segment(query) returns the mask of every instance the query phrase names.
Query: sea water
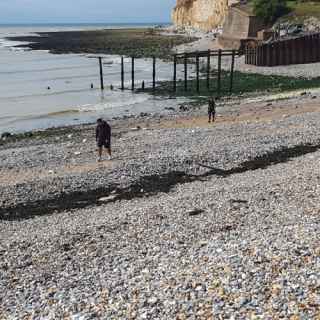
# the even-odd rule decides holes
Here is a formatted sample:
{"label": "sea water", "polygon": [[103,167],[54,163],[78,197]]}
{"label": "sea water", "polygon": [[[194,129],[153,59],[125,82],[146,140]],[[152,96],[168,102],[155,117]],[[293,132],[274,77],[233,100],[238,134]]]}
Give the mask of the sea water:
{"label": "sea water", "polygon": [[[109,28],[146,27],[146,25],[57,25],[27,26],[0,26],[0,134],[4,132],[18,132],[44,128],[88,122],[92,122],[98,117],[111,118],[117,116],[138,114],[142,112],[159,112],[171,105],[175,106],[180,101],[172,100],[163,100],[144,93],[136,94],[128,90],[123,91],[119,90],[120,84],[121,57],[113,55],[104,55],[103,65],[105,85],[106,89],[102,92],[100,88],[99,65],[95,55],[79,54],[61,54],[57,55],[44,51],[33,51],[16,47],[20,43],[6,40],[6,37],[35,34],[42,32],[77,30],[92,30]],[[152,59],[137,59],[135,66],[136,87],[140,87],[143,80],[148,86],[152,80]],[[157,64],[157,81],[168,80],[172,79],[173,65],[159,60]],[[129,89],[131,85],[131,58],[125,57],[125,85]],[[115,90],[109,90],[112,84]],[[178,74],[182,74],[180,68]]]}

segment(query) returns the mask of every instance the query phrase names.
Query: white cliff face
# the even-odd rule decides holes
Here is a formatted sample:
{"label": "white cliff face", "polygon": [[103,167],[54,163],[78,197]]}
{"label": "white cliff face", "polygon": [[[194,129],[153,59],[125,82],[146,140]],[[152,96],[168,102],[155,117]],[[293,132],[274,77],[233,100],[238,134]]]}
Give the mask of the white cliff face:
{"label": "white cliff face", "polygon": [[228,0],[177,0],[177,4],[173,12],[172,17],[174,24],[178,27],[191,27],[205,31],[209,31],[217,27],[222,24],[227,13],[228,7]]}

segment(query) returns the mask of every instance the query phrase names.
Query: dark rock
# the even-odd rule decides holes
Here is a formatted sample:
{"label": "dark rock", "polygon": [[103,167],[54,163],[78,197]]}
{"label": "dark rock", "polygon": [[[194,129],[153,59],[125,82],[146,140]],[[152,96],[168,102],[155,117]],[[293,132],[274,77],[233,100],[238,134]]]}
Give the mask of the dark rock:
{"label": "dark rock", "polygon": [[4,139],[8,138],[12,136],[12,134],[8,132],[5,132],[1,134],[1,138]]}
{"label": "dark rock", "polygon": [[68,243],[66,243],[62,245],[62,250],[66,252],[71,250],[71,245]]}
{"label": "dark rock", "polygon": [[236,229],[236,227],[231,225],[227,225],[222,227],[218,230],[221,232],[226,232],[231,231]]}
{"label": "dark rock", "polygon": [[189,110],[189,108],[187,106],[183,105],[182,104],[179,108],[180,111],[185,112]]}
{"label": "dark rock", "polygon": [[200,209],[195,209],[193,210],[188,212],[188,215],[191,216],[195,216],[200,215],[200,214],[205,212],[204,210]]}
{"label": "dark rock", "polygon": [[231,199],[230,202],[233,203],[243,204],[247,204],[249,202],[247,200],[237,199]]}

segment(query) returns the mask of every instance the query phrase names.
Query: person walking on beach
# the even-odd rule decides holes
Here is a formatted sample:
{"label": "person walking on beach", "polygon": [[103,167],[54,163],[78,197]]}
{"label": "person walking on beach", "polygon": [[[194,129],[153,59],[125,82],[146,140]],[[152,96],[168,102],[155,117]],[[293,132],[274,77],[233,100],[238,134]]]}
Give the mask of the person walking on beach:
{"label": "person walking on beach", "polygon": [[210,123],[212,122],[210,121],[215,122],[216,110],[216,99],[213,97],[211,97],[208,102],[208,122]]}
{"label": "person walking on beach", "polygon": [[111,160],[111,128],[109,124],[105,121],[103,119],[99,118],[97,121],[96,134],[96,139],[98,150],[98,157],[97,161],[100,162],[102,161],[102,156],[103,148],[104,146],[107,150],[108,154],[108,160]]}

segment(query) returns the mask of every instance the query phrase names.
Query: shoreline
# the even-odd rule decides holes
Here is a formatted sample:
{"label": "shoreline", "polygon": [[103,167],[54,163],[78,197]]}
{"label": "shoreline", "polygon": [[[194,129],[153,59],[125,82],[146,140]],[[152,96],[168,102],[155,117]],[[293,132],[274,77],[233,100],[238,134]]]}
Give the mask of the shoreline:
{"label": "shoreline", "polygon": [[[169,121],[172,119],[183,119],[186,117],[193,117],[198,118],[206,114],[207,103],[194,103],[193,100],[188,101],[187,96],[185,101],[177,102],[176,107],[165,108],[161,111],[142,112],[139,114],[134,114],[115,116],[109,119],[110,122],[118,124],[119,123],[126,127],[125,123],[131,124],[148,122],[157,121],[160,119],[164,119]],[[320,88],[318,89],[312,89],[307,91],[301,90],[276,94],[251,95],[249,94],[240,98],[238,97],[227,97],[220,102],[221,107],[217,107],[222,114],[228,113],[230,108],[235,107],[234,113],[239,113],[237,108],[241,105],[252,105],[267,104],[271,105],[274,103],[296,104],[306,100],[312,100],[316,101],[317,97],[320,93]],[[26,139],[35,139],[43,137],[49,137],[58,134],[71,133],[75,130],[90,128],[95,125],[95,121],[91,122],[86,122],[78,124],[74,124],[51,127],[40,129],[29,130],[16,133],[12,132],[3,132],[0,136],[0,147],[8,143]]]}

